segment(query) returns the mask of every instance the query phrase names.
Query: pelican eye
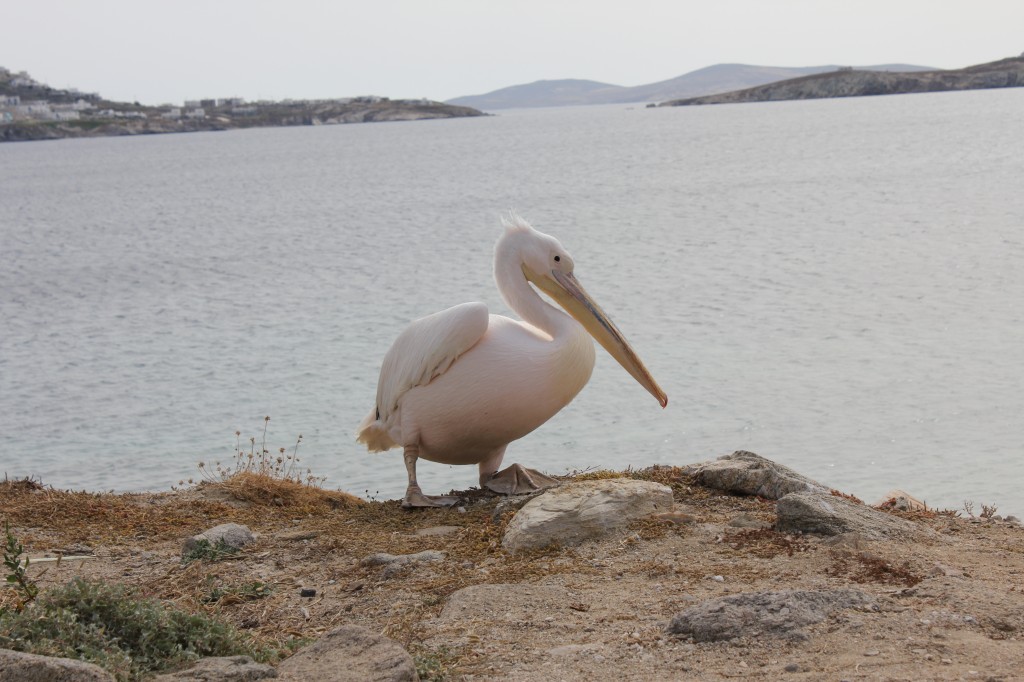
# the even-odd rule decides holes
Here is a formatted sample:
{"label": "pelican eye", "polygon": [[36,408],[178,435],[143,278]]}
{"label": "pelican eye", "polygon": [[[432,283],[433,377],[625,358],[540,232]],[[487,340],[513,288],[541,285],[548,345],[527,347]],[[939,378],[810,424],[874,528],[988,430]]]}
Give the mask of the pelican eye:
{"label": "pelican eye", "polygon": [[557,255],[553,257],[555,262],[560,262],[560,256]]}

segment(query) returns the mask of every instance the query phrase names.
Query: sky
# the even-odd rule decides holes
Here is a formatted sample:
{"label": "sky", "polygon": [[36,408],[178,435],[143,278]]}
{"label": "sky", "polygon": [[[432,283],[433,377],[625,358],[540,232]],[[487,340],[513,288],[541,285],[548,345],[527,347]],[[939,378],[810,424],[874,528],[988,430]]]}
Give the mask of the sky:
{"label": "sky", "polygon": [[773,66],[858,65],[904,63],[952,69],[1024,53],[1024,0],[629,0],[293,0],[273,2],[261,0],[47,0],[43,2],[0,1],[0,66],[27,73],[56,88],[73,87],[111,99],[155,105],[192,99],[239,96],[248,99],[310,99],[366,95],[443,100],[545,79],[579,78],[630,86],[665,80],[720,62]]}

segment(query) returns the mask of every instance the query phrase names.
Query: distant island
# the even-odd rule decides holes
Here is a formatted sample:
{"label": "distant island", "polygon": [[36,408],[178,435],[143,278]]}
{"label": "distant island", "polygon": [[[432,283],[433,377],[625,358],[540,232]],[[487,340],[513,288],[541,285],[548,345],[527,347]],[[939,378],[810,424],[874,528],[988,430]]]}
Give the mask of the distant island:
{"label": "distant island", "polygon": [[911,72],[890,72],[870,71],[846,67],[827,73],[814,74],[723,93],[666,101],[658,106],[676,106],[813,99],[999,88],[1024,87],[1024,55],[954,70],[934,70]]}
{"label": "distant island", "polygon": [[[734,63],[724,63],[701,68],[670,79],[636,86],[623,86],[588,80],[572,79],[544,80],[502,88],[485,94],[459,97],[447,100],[448,104],[468,106],[483,110],[603,104],[654,103],[726,92],[809,75],[836,71],[842,67],[834,65],[795,67],[764,66]],[[904,64],[881,64],[857,67],[861,71],[901,72],[934,71],[933,67]]]}
{"label": "distant island", "polygon": [[96,93],[87,93],[74,89],[57,89],[38,82],[24,72],[14,73],[0,66],[0,142],[69,138],[225,130],[243,128],[397,121],[480,116],[485,115],[476,109],[428,100],[393,100],[383,97],[372,96],[319,100],[296,100],[248,102],[240,98],[207,99],[184,102],[181,106],[168,104],[155,106],[106,100]]}

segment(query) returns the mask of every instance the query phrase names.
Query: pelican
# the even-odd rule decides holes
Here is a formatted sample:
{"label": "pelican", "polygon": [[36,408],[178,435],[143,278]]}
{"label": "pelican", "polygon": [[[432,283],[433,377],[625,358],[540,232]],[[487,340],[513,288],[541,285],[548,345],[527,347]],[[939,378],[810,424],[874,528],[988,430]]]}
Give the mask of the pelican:
{"label": "pelican", "polygon": [[[514,212],[501,222],[505,228],[494,250],[494,280],[503,299],[523,320],[489,314],[485,303],[465,303],[416,320],[399,335],[382,360],[375,405],[357,430],[357,439],[375,453],[401,446],[409,481],[402,505],[406,508],[451,505],[459,498],[424,495],[416,480],[417,459],[452,465],[478,464],[481,487],[505,494],[520,494],[558,484],[555,480],[516,463],[499,472],[507,445],[535,430],[568,404],[589,381],[596,358],[591,335],[665,408],[668,399],[616,326],[584,290],[574,275],[574,261],[557,239],[536,230]],[[568,315],[544,300],[531,284],[562,306]]]}

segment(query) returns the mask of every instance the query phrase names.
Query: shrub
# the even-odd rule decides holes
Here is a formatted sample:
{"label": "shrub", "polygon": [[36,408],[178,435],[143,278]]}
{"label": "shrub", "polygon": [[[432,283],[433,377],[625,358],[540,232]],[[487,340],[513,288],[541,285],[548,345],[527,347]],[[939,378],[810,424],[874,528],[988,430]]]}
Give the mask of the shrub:
{"label": "shrub", "polygon": [[258,660],[267,660],[271,653],[260,648],[229,625],[205,614],[194,614],[167,607],[155,599],[139,598],[130,588],[77,578],[64,586],[47,591],[21,613],[7,613],[0,620],[0,647],[44,655],[74,658],[89,661],[107,669],[120,680],[136,680],[148,673],[177,667],[205,656],[249,655]]}

